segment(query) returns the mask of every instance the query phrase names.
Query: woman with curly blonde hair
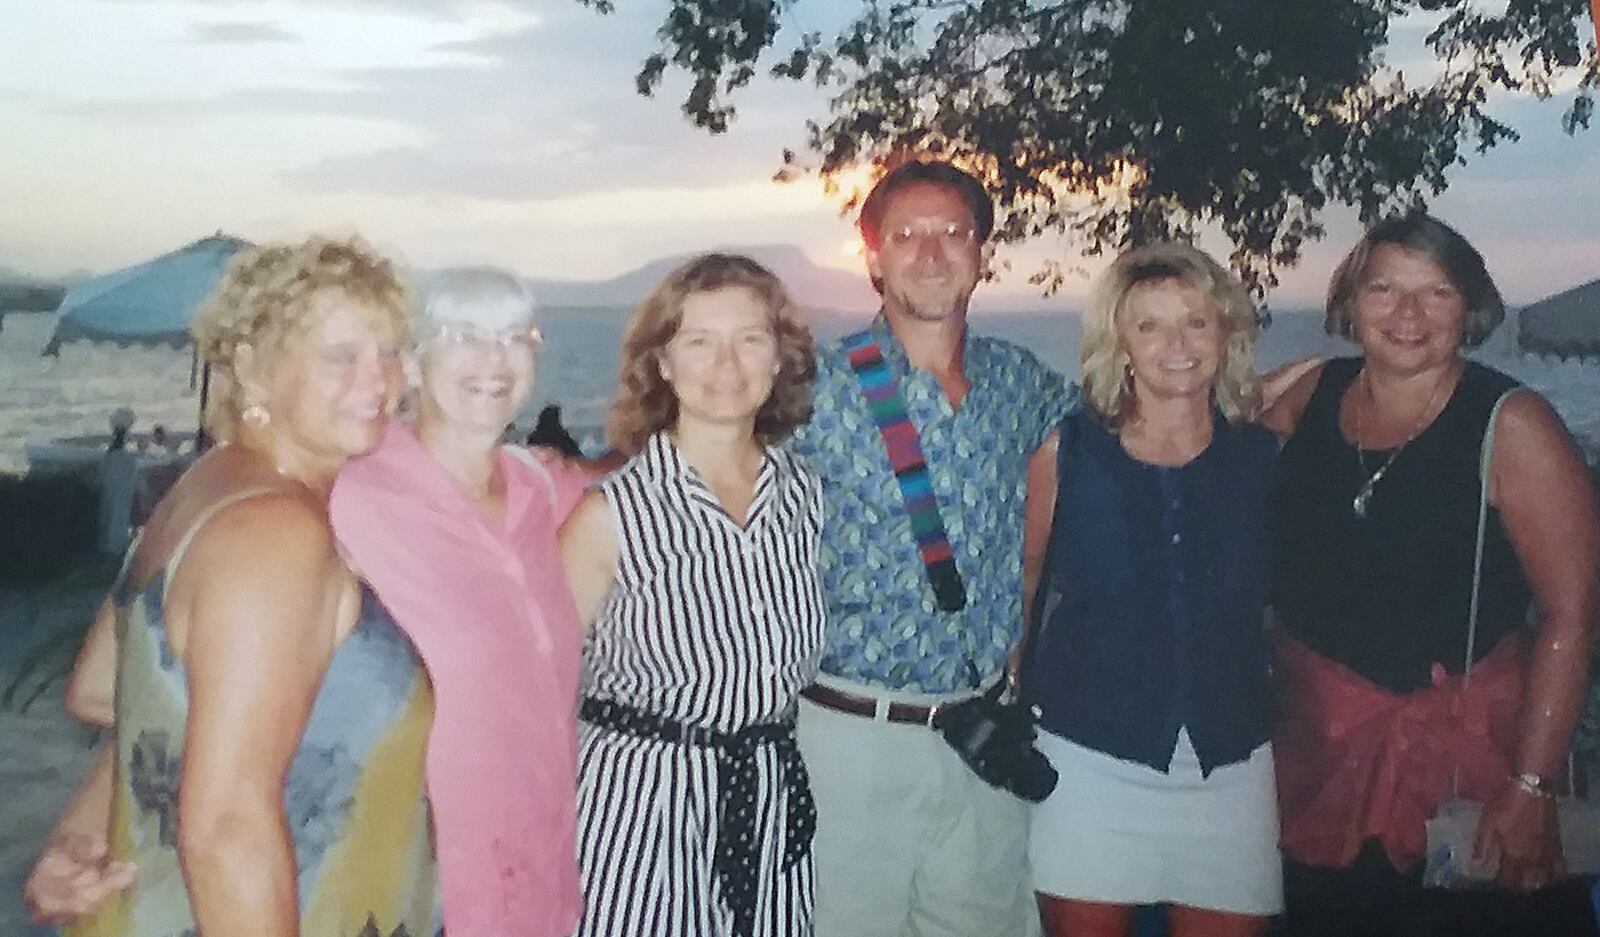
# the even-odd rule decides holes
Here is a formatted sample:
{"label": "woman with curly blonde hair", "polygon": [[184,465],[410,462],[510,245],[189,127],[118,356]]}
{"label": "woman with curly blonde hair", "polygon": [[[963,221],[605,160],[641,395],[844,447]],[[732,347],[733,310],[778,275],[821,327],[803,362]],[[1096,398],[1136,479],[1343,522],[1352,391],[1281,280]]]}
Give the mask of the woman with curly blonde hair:
{"label": "woman with curly blonde hair", "polygon": [[1102,276],[1085,317],[1082,375],[1087,409],[1068,416],[1029,466],[1025,559],[1033,648],[1022,690],[1040,712],[1039,746],[1061,775],[1054,793],[1033,810],[1030,858],[1046,931],[1052,935],[1126,935],[1136,905],[1169,904],[1170,931],[1177,937],[1262,934],[1282,903],[1270,734],[1269,649],[1262,629],[1267,591],[1266,494],[1278,443],[1270,432],[1254,424],[1260,398],[1251,358],[1257,331],[1255,311],[1241,285],[1210,257],[1189,245],[1163,242],[1126,252]]}
{"label": "woman with curly blonde hair", "polygon": [[623,388],[608,426],[613,443],[634,457],[586,497],[562,531],[562,550],[581,620],[594,623],[585,661],[592,678],[580,710],[578,806],[580,868],[588,907],[578,934],[639,937],[692,934],[720,937],[809,933],[813,906],[810,844],[816,816],[794,736],[795,700],[818,671],[824,610],[816,566],[821,517],[820,482],[795,456],[775,446],[808,416],[814,364],[810,337],[776,277],[748,258],[710,253],[673,272],[639,307],[624,338]]}
{"label": "woman with curly blonde hair", "polygon": [[75,873],[104,874],[107,889],[126,884],[128,863],[137,864],[138,879],[79,922],[73,933],[157,937],[185,934],[340,935],[431,932],[435,883],[422,773],[433,695],[408,640],[339,559],[326,509],[329,489],[343,462],[378,445],[400,387],[408,301],[393,266],[358,240],[311,240],[260,247],[239,255],[193,328],[200,352],[219,381],[209,419],[221,444],[198,459],[155,509],[87,640],[67,695],[73,714],[114,729],[114,743],[81,790],[28,883],[29,902],[39,918],[66,918],[102,900],[105,892],[84,888]]}

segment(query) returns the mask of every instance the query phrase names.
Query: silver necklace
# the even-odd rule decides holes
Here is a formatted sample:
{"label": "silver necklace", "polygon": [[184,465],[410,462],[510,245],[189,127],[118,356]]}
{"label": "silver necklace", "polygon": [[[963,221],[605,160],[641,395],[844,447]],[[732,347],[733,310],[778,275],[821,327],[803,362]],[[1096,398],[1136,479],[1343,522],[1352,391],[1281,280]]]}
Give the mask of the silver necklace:
{"label": "silver necklace", "polygon": [[[1361,442],[1363,435],[1362,407],[1355,406],[1354,420],[1355,426],[1355,447],[1360,473],[1367,476],[1351,502],[1353,513],[1357,518],[1364,519],[1368,516],[1368,506],[1376,486],[1385,476],[1403,450],[1420,434],[1438,402],[1449,375],[1448,368],[1437,381],[1434,391],[1427,404],[1419,414],[1407,438],[1397,446],[1377,469],[1369,474]],[[1367,371],[1363,368],[1360,374],[1361,388],[1369,398],[1371,393]],[[1360,403],[1359,395],[1356,404]]]}

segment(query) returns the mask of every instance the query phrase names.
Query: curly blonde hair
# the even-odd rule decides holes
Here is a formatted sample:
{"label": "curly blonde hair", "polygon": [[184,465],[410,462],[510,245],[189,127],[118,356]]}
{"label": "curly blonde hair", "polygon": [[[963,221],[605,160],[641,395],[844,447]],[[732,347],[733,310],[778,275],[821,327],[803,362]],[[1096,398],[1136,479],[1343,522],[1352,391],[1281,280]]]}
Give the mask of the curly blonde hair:
{"label": "curly blonde hair", "polygon": [[1253,351],[1260,329],[1257,311],[1241,282],[1202,250],[1182,242],[1159,242],[1130,250],[1119,256],[1098,280],[1083,321],[1081,356],[1081,386],[1091,407],[1112,426],[1121,426],[1133,416],[1134,400],[1128,376],[1131,360],[1118,335],[1117,323],[1135,287],[1172,280],[1198,293],[1217,316],[1226,339],[1213,388],[1213,402],[1231,423],[1256,419],[1260,410],[1259,382],[1254,370]]}
{"label": "curly blonde hair", "polygon": [[355,236],[342,240],[313,236],[299,242],[261,245],[236,254],[215,291],[190,326],[199,358],[211,368],[211,386],[205,418],[206,429],[219,441],[231,438],[244,405],[242,387],[236,372],[238,351],[247,345],[269,371],[287,339],[310,326],[317,297],[331,293],[342,295],[375,316],[375,325],[402,341],[408,333],[410,298],[393,263],[375,252],[363,239]]}
{"label": "curly blonde hair", "polygon": [[607,419],[606,434],[611,444],[624,453],[637,453],[651,435],[675,424],[678,414],[678,400],[660,368],[664,348],[681,326],[684,302],[690,295],[730,288],[744,288],[760,299],[777,342],[778,371],[770,394],[755,416],[755,437],[764,444],[777,443],[810,419],[816,365],[812,335],[778,277],[756,261],[740,255],[709,253],[694,258],[670,273],[642,302],[630,320],[623,336],[620,389]]}

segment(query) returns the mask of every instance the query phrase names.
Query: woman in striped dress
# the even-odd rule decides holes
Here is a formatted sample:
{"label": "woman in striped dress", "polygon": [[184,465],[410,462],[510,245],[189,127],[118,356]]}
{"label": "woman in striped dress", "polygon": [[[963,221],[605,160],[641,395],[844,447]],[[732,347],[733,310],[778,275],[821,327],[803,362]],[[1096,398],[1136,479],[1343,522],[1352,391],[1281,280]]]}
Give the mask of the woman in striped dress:
{"label": "woman in striped dress", "polygon": [[585,658],[590,676],[579,731],[579,853],[586,904],[580,935],[773,937],[810,933],[813,901],[810,842],[816,816],[792,731],[797,694],[817,673],[824,614],[815,561],[820,525],[820,486],[814,474],[775,444],[808,417],[814,368],[811,339],[775,276],[747,258],[714,254],[695,259],[670,275],[638,309],[624,336],[622,388],[607,427],[613,444],[635,456],[586,497],[562,531],[562,549],[580,614],[593,628]]}

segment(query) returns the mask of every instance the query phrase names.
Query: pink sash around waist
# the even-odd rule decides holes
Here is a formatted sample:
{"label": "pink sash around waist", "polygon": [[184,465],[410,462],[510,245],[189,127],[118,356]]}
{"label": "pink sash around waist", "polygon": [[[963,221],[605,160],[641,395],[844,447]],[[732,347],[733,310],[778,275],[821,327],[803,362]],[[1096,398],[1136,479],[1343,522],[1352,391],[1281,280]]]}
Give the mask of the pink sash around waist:
{"label": "pink sash around waist", "polygon": [[[1451,794],[1483,800],[1497,794],[1508,781],[1524,676],[1524,656],[1519,639],[1509,638],[1473,667],[1470,683],[1434,664],[1432,685],[1404,695],[1390,692],[1280,632],[1276,640],[1280,714],[1274,740],[1284,852],[1301,863],[1342,868],[1353,863],[1365,839],[1378,838],[1394,867],[1406,871],[1425,855],[1425,822]],[[1459,769],[1459,788],[1452,786]]]}

